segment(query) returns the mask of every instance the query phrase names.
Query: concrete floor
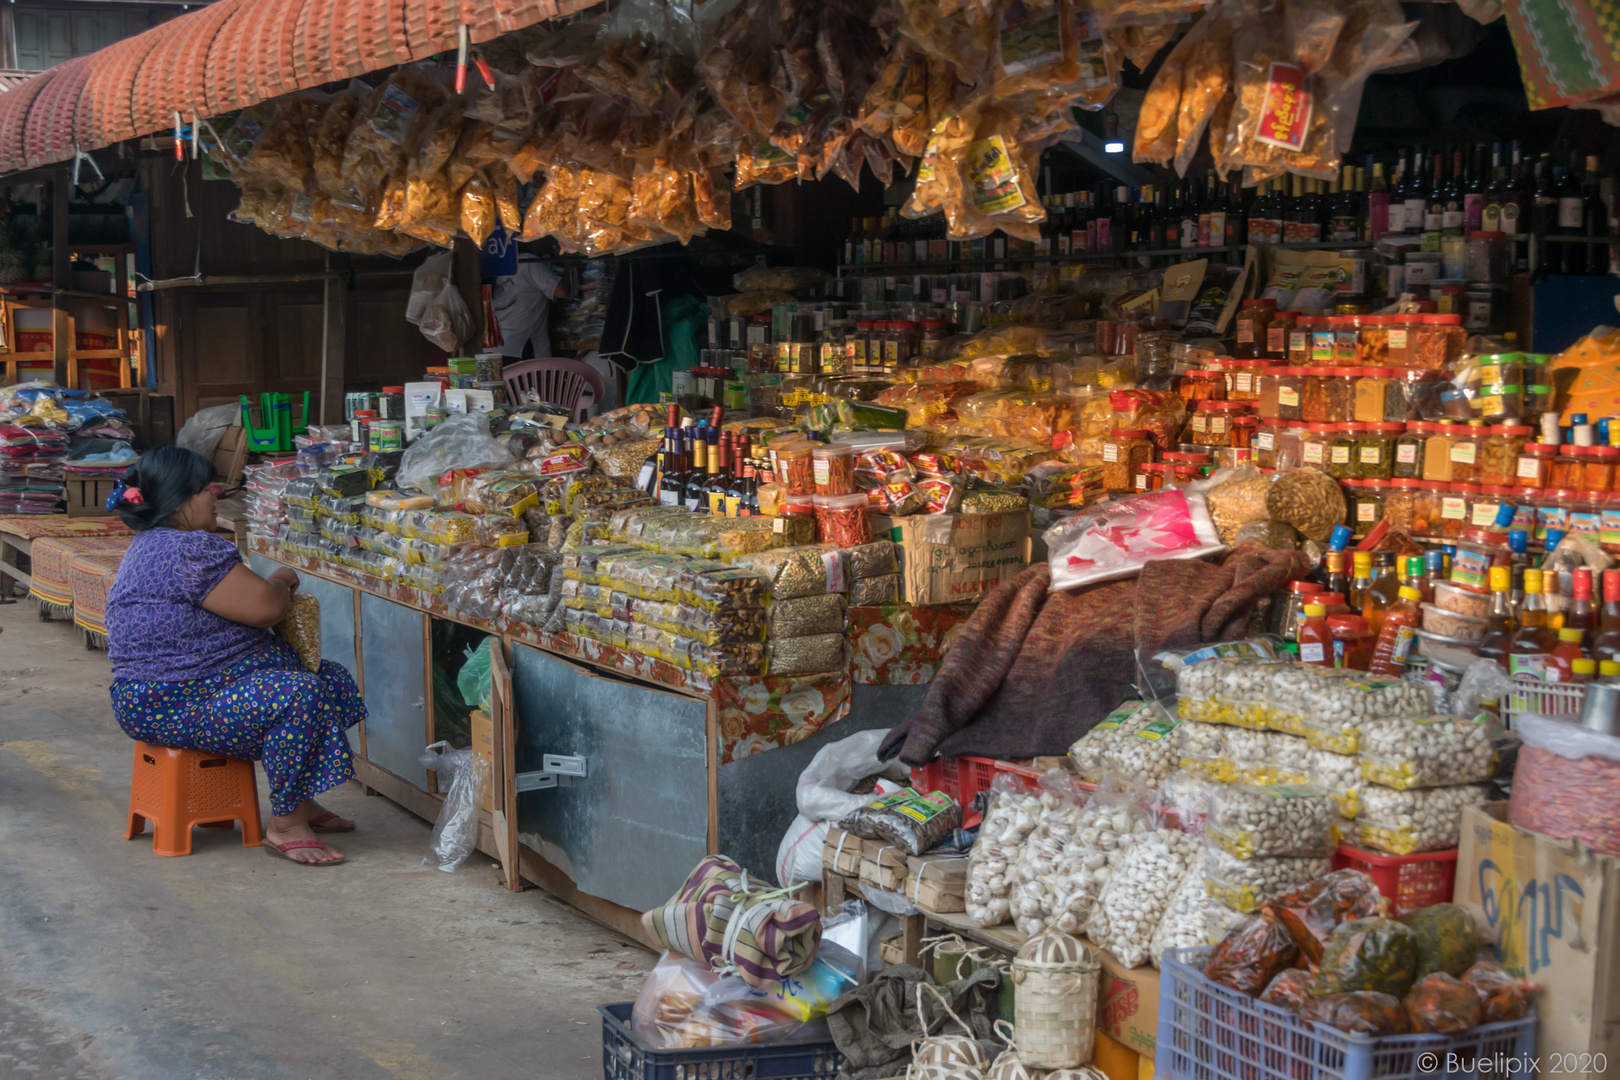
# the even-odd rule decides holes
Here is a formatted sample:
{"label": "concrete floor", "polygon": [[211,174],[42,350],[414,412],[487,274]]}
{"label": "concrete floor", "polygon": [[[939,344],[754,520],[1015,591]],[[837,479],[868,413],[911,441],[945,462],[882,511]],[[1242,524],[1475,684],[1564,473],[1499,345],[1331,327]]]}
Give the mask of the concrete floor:
{"label": "concrete floor", "polygon": [[84,650],[70,622],[41,623],[31,600],[0,606],[0,966],[0,1077],[88,1080],[358,1080],[534,1077],[576,1080],[602,1076],[599,1003],[632,999],[655,958],[534,890],[515,895],[496,886],[489,858],[475,853],[453,876],[421,865],[430,824],[352,784],[322,797],[330,808],[359,820],[360,829],[337,844],[349,857],[339,868],[301,868],[240,845],[240,833],[198,829],[190,858],[154,857],[148,840],[123,841],[132,745],[112,720],[107,694],[110,672],[102,652]]}

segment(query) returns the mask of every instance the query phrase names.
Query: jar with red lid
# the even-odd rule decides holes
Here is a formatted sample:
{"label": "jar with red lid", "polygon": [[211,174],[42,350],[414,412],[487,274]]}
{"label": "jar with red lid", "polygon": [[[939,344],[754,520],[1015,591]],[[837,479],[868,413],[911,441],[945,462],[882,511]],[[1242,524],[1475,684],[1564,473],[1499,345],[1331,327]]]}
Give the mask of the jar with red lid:
{"label": "jar with red lid", "polygon": [[1385,520],[1389,522],[1391,528],[1403,530],[1409,534],[1416,535],[1417,531],[1414,526],[1417,506],[1417,497],[1423,481],[1411,479],[1390,480],[1385,496]]}
{"label": "jar with red lid", "polygon": [[1471,500],[1480,493],[1480,485],[1452,483],[1446,486],[1446,490],[1442,493],[1438,529],[1431,534],[1449,538],[1460,537],[1468,526],[1468,516]]}
{"label": "jar with red lid", "polygon": [[1304,370],[1304,380],[1302,390],[1302,418],[1309,423],[1321,423],[1336,422],[1328,420],[1328,408],[1327,385],[1332,379],[1331,369],[1326,367],[1312,367]]}
{"label": "jar with red lid", "polygon": [[1276,444],[1276,467],[1281,468],[1285,467],[1290,468],[1299,466],[1303,462],[1304,442],[1310,436],[1309,426],[1298,421],[1281,426],[1277,431]]}
{"label": "jar with red lid", "polygon": [[1259,427],[1259,419],[1251,413],[1236,416],[1233,420],[1232,437],[1229,445],[1234,448],[1244,449],[1252,451]]}
{"label": "jar with red lid", "polygon": [[1391,367],[1400,368],[1411,368],[1416,367],[1412,360],[1420,316],[1410,315],[1386,316],[1385,327],[1387,334],[1388,362]]}
{"label": "jar with red lid", "polygon": [[1339,367],[1355,367],[1360,365],[1359,346],[1359,327],[1362,319],[1371,316],[1349,315],[1336,315],[1331,320],[1334,331],[1335,339],[1332,364]]}
{"label": "jar with red lid", "polygon": [[1205,466],[1185,463],[1171,463],[1171,473],[1166,479],[1166,486],[1184,487],[1203,478]]}
{"label": "jar with red lid", "polygon": [[1397,438],[1405,431],[1405,424],[1380,422],[1357,424],[1358,434],[1356,445],[1356,476],[1365,479],[1392,479],[1394,475],[1394,462]]}
{"label": "jar with red lid", "polygon": [[[1357,671],[1367,671],[1371,664],[1376,643],[1376,639],[1366,618],[1358,614],[1330,615],[1327,620],[1332,645],[1333,667]],[[1387,499],[1385,517],[1388,518]]]}
{"label": "jar with red lid", "polygon": [[889,322],[885,336],[883,365],[886,370],[910,367],[917,348],[917,323],[910,320],[894,320]]}
{"label": "jar with red lid", "polygon": [[1351,422],[1328,425],[1334,429],[1329,442],[1327,469],[1329,475],[1338,480],[1355,480],[1360,478],[1357,468],[1357,443],[1362,425]]}
{"label": "jar with red lid", "polygon": [[1416,332],[1417,340],[1411,348],[1407,366],[1432,371],[1445,370],[1461,357],[1466,339],[1466,332],[1462,325],[1462,316],[1457,314],[1422,315]]}
{"label": "jar with red lid", "polygon": [[1359,365],[1366,367],[1386,367],[1390,365],[1389,354],[1389,318],[1381,316],[1363,316],[1358,319],[1357,353]]}
{"label": "jar with red lid", "polygon": [[1307,432],[1302,439],[1301,448],[1300,464],[1326,471],[1328,464],[1332,439],[1337,433],[1338,425],[1325,423],[1314,423],[1306,426]]}
{"label": "jar with red lid", "polygon": [[1287,364],[1292,367],[1302,368],[1310,366],[1313,362],[1311,357],[1315,324],[1318,318],[1311,316],[1300,316],[1294,322],[1289,332],[1286,359]]}
{"label": "jar with red lid", "polygon": [[1113,494],[1135,491],[1135,477],[1141,465],[1152,460],[1154,447],[1148,432],[1143,429],[1115,429],[1101,440],[1102,474],[1102,487]]}
{"label": "jar with red lid", "polygon": [[1558,448],[1557,455],[1554,460],[1552,474],[1549,486],[1558,488],[1579,489],[1584,463],[1584,448],[1564,443]]}
{"label": "jar with red lid", "polygon": [[1304,380],[1303,369],[1291,367],[1276,367],[1259,374],[1260,397],[1257,403],[1258,414],[1261,419],[1290,420],[1303,420],[1302,395]]}
{"label": "jar with red lid", "polygon": [[1236,343],[1233,354],[1237,358],[1252,359],[1263,355],[1266,341],[1266,333],[1276,308],[1276,300],[1267,298],[1243,300],[1234,322]]}
{"label": "jar with red lid", "polygon": [[[1448,495],[1449,485],[1434,481],[1417,481],[1414,512],[1413,536],[1443,536],[1441,520],[1443,501]],[[1466,503],[1464,499],[1463,506],[1465,512]]]}
{"label": "jar with red lid", "polygon": [[1521,486],[1539,489],[1551,486],[1558,449],[1556,445],[1530,442],[1526,444],[1521,450],[1516,459],[1515,468],[1516,483]]}
{"label": "jar with red lid", "polygon": [[1152,490],[1150,478],[1151,472],[1155,467],[1155,462],[1143,462],[1136,467],[1133,479],[1134,490],[1140,493]]}
{"label": "jar with red lid", "polygon": [[1226,400],[1256,403],[1260,400],[1260,376],[1273,366],[1270,360],[1262,359],[1246,360],[1230,359],[1211,361],[1211,367],[1224,373],[1226,383]]}
{"label": "jar with red lid", "polygon": [[1355,519],[1351,526],[1356,535],[1365,535],[1384,519],[1387,513],[1386,497],[1390,481],[1380,480],[1364,480],[1354,482],[1355,489],[1354,494],[1353,512]]}
{"label": "jar with red lid", "polygon": [[1251,445],[1254,452],[1254,459],[1257,466],[1264,469],[1275,469],[1277,461],[1278,439],[1281,428],[1280,422],[1273,420],[1257,420]]}
{"label": "jar with red lid", "polygon": [[1204,401],[1199,403],[1190,423],[1193,444],[1209,446],[1231,446],[1234,421],[1239,417],[1253,415],[1247,403],[1224,401]]}
{"label": "jar with red lid", "polygon": [[1470,497],[1468,517],[1469,528],[1494,528],[1497,514],[1502,505],[1510,501],[1513,489],[1506,485],[1493,485],[1483,484],[1478,486],[1479,493]]}
{"label": "jar with red lid", "polygon": [[1523,486],[1511,487],[1511,499],[1516,507],[1515,519],[1509,528],[1525,531],[1529,536],[1533,536],[1536,523],[1536,504],[1542,489]]}
{"label": "jar with red lid", "polygon": [[1208,370],[1192,370],[1182,374],[1179,379],[1178,390],[1182,399],[1190,404],[1207,400],[1225,400],[1226,392],[1226,384],[1224,372]]}
{"label": "jar with red lid", "polygon": [[1140,466],[1137,476],[1138,491],[1152,491],[1162,489],[1169,466],[1161,462],[1148,462]]}
{"label": "jar with red lid", "polygon": [[1571,489],[1559,488],[1545,488],[1539,492],[1536,502],[1536,516],[1535,539],[1539,541],[1545,541],[1549,529],[1567,531],[1570,513],[1576,500],[1577,492]]}
{"label": "jar with red lid", "polygon": [[1480,482],[1481,460],[1481,449],[1487,433],[1487,426],[1477,421],[1472,421],[1466,425],[1454,425],[1455,430],[1450,450],[1451,468],[1451,483],[1475,484]]}
{"label": "jar with red lid", "polygon": [[1419,420],[1405,425],[1404,432],[1396,436],[1394,444],[1394,461],[1392,471],[1392,479],[1422,479],[1424,449],[1427,437],[1427,425]]}
{"label": "jar with red lid", "polygon": [[1274,362],[1282,362],[1288,360],[1289,337],[1299,316],[1291,312],[1275,312],[1267,329],[1266,343],[1263,355]]}
{"label": "jar with red lid", "polygon": [[948,336],[945,319],[924,319],[922,323],[922,332],[918,352],[920,360],[925,363],[930,363],[938,359],[943,351],[944,343]]}
{"label": "jar with red lid", "polygon": [[1583,486],[1585,490],[1608,493],[1616,489],[1617,466],[1620,466],[1620,447],[1609,445],[1591,447],[1582,471]]}

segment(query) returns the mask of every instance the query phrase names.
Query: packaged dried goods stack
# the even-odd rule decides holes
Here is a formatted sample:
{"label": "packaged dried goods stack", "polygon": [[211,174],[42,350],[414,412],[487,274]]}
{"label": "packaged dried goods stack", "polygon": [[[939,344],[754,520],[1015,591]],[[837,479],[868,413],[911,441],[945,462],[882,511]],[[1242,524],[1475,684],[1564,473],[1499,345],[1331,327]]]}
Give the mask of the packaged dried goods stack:
{"label": "packaged dried goods stack", "polygon": [[244,469],[244,482],[247,522],[250,535],[273,539],[279,536],[283,525],[288,521],[288,504],[285,498],[288,484],[303,474],[297,463],[285,463],[280,465],[254,465]]}
{"label": "packaged dried goods stack", "polygon": [[1492,728],[1487,720],[1433,715],[1429,717],[1373,720],[1363,726],[1359,749],[1363,785],[1356,831],[1360,846],[1400,856],[1457,847],[1462,809],[1482,805],[1490,799],[1482,782],[1492,777],[1496,762]]}
{"label": "packaged dried goods stack", "polygon": [[1238,914],[1252,912],[1265,901],[1326,872],[1335,842],[1333,833],[1338,807],[1325,789],[1309,785],[1228,785],[1218,788],[1205,829],[1205,842],[1199,873],[1210,899],[1206,917],[1206,932],[1229,926]]}

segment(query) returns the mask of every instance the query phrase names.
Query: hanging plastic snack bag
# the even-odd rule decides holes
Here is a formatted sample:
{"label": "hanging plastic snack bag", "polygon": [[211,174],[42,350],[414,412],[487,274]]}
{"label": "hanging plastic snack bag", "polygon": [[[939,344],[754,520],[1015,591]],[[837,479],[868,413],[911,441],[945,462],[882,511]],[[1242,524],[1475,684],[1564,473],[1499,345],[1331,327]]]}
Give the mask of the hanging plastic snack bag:
{"label": "hanging plastic snack bag", "polygon": [[1223,549],[1200,494],[1168,489],[1094,507],[1060,521],[1044,534],[1050,554],[1052,592],[1135,575],[1152,558],[1198,558]]}
{"label": "hanging plastic snack bag", "polygon": [[1335,117],[1337,149],[1340,154],[1348,153],[1352,142],[1363,89],[1369,76],[1384,66],[1398,61],[1413,32],[1421,24],[1417,21],[1406,22],[1398,0],[1346,0],[1338,6],[1344,9],[1345,23],[1323,73],[1325,78],[1333,87],[1328,104]]}
{"label": "hanging plastic snack bag", "polygon": [[1075,73],[1068,68],[1063,39],[1064,4],[1057,0],[1029,0],[1025,2],[1001,5],[998,15],[998,33],[993,55],[993,96],[1000,101],[1024,93],[1040,92],[1054,82],[1072,78]]}
{"label": "hanging plastic snack bag", "polygon": [[1461,976],[1462,981],[1476,991],[1482,1002],[1482,1023],[1493,1023],[1523,1019],[1529,1015],[1532,996],[1540,990],[1538,985],[1513,976],[1500,962],[1486,960],[1475,964]]}
{"label": "hanging plastic snack bag", "polygon": [[486,177],[480,172],[467,182],[461,193],[460,227],[481,248],[498,223],[494,196]]}
{"label": "hanging plastic snack bag", "polygon": [[1483,1012],[1480,996],[1470,987],[1452,975],[1442,972],[1434,972],[1418,978],[1402,1002],[1409,1016],[1413,1033],[1462,1034],[1481,1024]]}
{"label": "hanging plastic snack bag", "polygon": [[368,96],[360,111],[360,118],[345,147],[343,173],[350,184],[360,191],[370,191],[381,187],[388,176],[406,164],[408,150],[421,125],[448,98],[444,86],[420,69],[408,67],[398,70]]}
{"label": "hanging plastic snack bag", "polygon": [[1350,1033],[1376,1037],[1406,1034],[1410,1029],[1410,1022],[1400,999],[1389,994],[1375,991],[1357,991],[1310,997],[1297,1012],[1301,1021],[1324,1024]]}
{"label": "hanging plastic snack bag", "polygon": [[278,104],[273,100],[259,103],[241,111],[232,123],[221,132],[217,146],[210,145],[210,156],[217,156],[219,165],[243,183],[250,176],[258,175],[255,170],[246,168],[246,161],[264,134],[264,129],[274,118]]}
{"label": "hanging plastic snack bag", "polygon": [[1230,161],[1259,169],[1287,170],[1328,180],[1337,174],[1338,161],[1331,112],[1321,99],[1322,81],[1305,70],[1293,57],[1285,28],[1276,19],[1256,18],[1238,26],[1234,36],[1234,77],[1237,95],[1225,154]]}
{"label": "hanging plastic snack bag", "polygon": [[1394,920],[1383,918],[1365,918],[1348,921],[1338,926],[1325,944],[1318,977],[1312,991],[1316,997],[1365,989],[1402,997],[1415,980],[1418,957],[1416,936],[1410,928]]}
{"label": "hanging plastic snack bag", "polygon": [[289,188],[302,192],[313,186],[312,143],[328,105],[327,95],[312,91],[303,91],[283,97],[280,101],[274,119],[265,125],[262,135],[244,162],[245,167]]}
{"label": "hanging plastic snack bag", "polygon": [[1248,916],[1219,943],[1205,961],[1204,975],[1215,982],[1255,998],[1268,987],[1279,972],[1292,966],[1298,953],[1298,947],[1286,928],[1271,912],[1263,911]]}
{"label": "hanging plastic snack bag", "polygon": [[1188,60],[1202,35],[1198,29],[1211,20],[1205,19],[1194,27],[1171,52],[1160,67],[1143,99],[1138,118],[1132,153],[1133,161],[1168,165],[1175,158],[1178,142],[1178,126],[1182,88]]}
{"label": "hanging plastic snack bag", "polygon": [[333,199],[358,208],[365,207],[366,197],[352,188],[343,177],[342,168],[345,147],[369,87],[356,80],[333,97],[311,138],[312,169],[314,182],[319,191]]}
{"label": "hanging plastic snack bag", "polygon": [[1206,14],[1187,37],[1198,37],[1185,60],[1176,126],[1177,147],[1174,162],[1177,174],[1184,177],[1199,147],[1199,142],[1216,109],[1231,85],[1232,61],[1233,20],[1214,11]]}
{"label": "hanging plastic snack bag", "polygon": [[1057,82],[1042,92],[1049,97],[1059,97],[1073,106],[1091,111],[1100,110],[1111,100],[1121,84],[1119,60],[1107,39],[1100,15],[1082,0],[1064,0],[1063,45],[1066,63],[1073,73],[1068,82]]}

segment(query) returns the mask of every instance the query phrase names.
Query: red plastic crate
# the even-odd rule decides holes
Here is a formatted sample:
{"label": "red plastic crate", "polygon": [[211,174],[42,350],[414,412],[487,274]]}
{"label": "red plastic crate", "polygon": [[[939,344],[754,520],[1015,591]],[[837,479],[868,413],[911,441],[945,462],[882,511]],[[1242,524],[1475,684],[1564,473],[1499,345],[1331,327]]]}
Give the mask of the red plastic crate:
{"label": "red plastic crate", "polygon": [[992,759],[969,756],[941,758],[920,767],[913,767],[911,771],[913,787],[920,791],[941,791],[955,798],[963,808],[963,826],[970,829],[981,821],[982,815],[973,809],[974,798],[980,792],[989,788],[998,762]]}
{"label": "red plastic crate", "polygon": [[1429,905],[1452,901],[1458,849],[1400,855],[1390,855],[1348,845],[1339,845],[1333,860],[1334,869],[1355,869],[1370,875],[1382,895],[1390,901],[1392,916],[1399,917]]}

